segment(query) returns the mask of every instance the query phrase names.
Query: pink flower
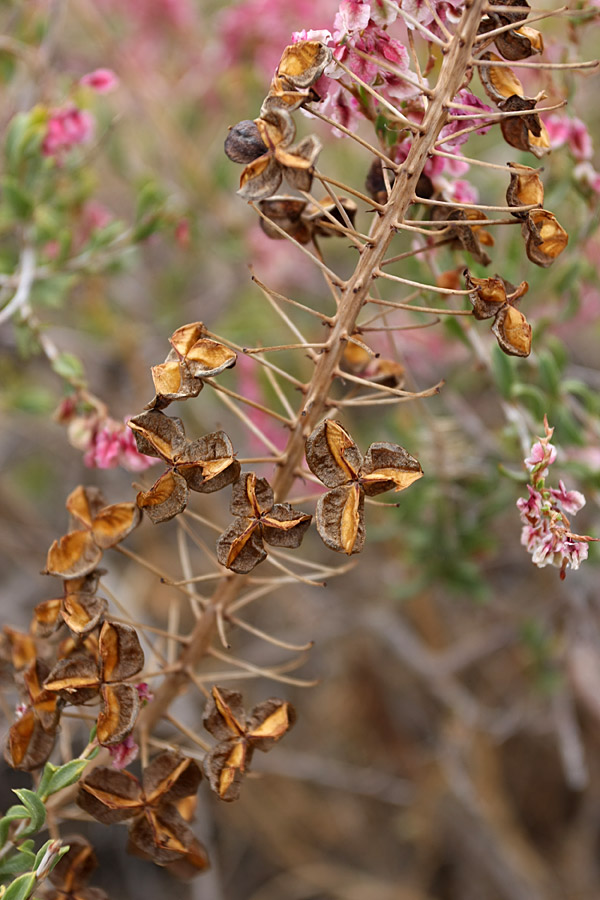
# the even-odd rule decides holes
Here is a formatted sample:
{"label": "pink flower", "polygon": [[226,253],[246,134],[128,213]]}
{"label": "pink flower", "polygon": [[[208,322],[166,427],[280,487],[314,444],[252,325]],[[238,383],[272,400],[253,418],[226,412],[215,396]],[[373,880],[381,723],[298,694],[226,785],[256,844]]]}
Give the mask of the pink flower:
{"label": "pink flower", "polygon": [[546,466],[551,464],[556,460],[557,452],[555,447],[545,439],[534,443],[530,452],[530,456],[523,461],[530,471],[536,470],[538,477],[544,477],[547,473],[547,468],[540,469],[539,467],[543,464]]}
{"label": "pink flower", "polygon": [[592,189],[595,193],[600,194],[600,173],[595,170],[589,160],[578,164],[575,168],[573,173],[576,180]]}
{"label": "pink flower", "polygon": [[530,485],[527,485],[529,496],[528,498],[519,498],[517,501],[517,506],[520,512],[522,521],[526,524],[532,523],[539,519],[542,505],[542,495]]}
{"label": "pink flower", "polygon": [[337,41],[343,39],[344,35],[359,32],[365,29],[369,22],[371,12],[369,3],[363,3],[362,0],[342,0],[334,20],[334,39]]}
{"label": "pink flower", "polygon": [[154,694],[150,690],[148,684],[145,682],[141,682],[136,685],[136,689],[142,706],[146,705],[154,699]]}
{"label": "pink flower", "polygon": [[578,118],[572,118],[570,125],[569,145],[572,153],[576,160],[580,161],[589,160],[593,154],[592,141],[585,124]]}
{"label": "pink flower", "polygon": [[61,109],[54,110],[48,120],[46,133],[42,145],[42,153],[47,156],[59,157],[63,154],[71,150],[74,146],[88,142],[92,138],[95,121],[89,112],[82,110],[75,106],[71,106]]}
{"label": "pink flower", "polygon": [[567,514],[574,515],[586,504],[586,500],[583,494],[577,491],[567,491],[562,480],[559,480],[559,489],[549,489],[549,492],[553,499],[559,503]]}
{"label": "pink flower", "polygon": [[159,461],[155,458],[143,455],[138,452],[133,432],[123,424],[107,417],[87,432],[87,446],[77,445],[82,449],[87,449],[84,459],[84,464],[91,468],[109,469],[121,466],[129,471],[143,471]]}
{"label": "pink flower", "polygon": [[315,30],[308,30],[304,29],[300,31],[293,32],[292,37],[292,44],[301,41],[318,41],[326,45],[333,40],[331,32],[325,29]]}
{"label": "pink flower", "polygon": [[568,139],[570,132],[570,127],[569,120],[566,116],[556,115],[551,115],[544,122],[547,130],[551,148],[556,149],[562,146]]}
{"label": "pink flower", "polygon": [[136,744],[131,735],[129,735],[120,743],[107,748],[112,758],[112,764],[115,769],[123,769],[137,758],[139,751],[139,746]]}
{"label": "pink flower", "polygon": [[90,87],[98,93],[107,93],[115,89],[119,83],[119,79],[112,70],[104,68],[99,68],[83,76],[80,80],[80,84]]}

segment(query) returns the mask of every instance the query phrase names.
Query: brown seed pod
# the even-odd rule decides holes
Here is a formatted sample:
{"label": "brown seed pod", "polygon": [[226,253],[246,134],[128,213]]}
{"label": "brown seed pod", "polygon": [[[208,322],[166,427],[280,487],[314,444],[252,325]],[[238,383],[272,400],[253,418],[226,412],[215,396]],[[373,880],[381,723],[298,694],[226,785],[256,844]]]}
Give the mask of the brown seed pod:
{"label": "brown seed pod", "polygon": [[526,241],[526,250],[528,258],[537,265],[544,268],[549,267],[565,248],[568,242],[568,234],[558,222],[555,216],[546,210],[530,210],[522,226],[522,231]]}
{"label": "brown seed pod", "polygon": [[[516,207],[536,204],[542,207],[544,199],[544,187],[537,170],[517,163],[508,162],[511,172],[511,179],[506,194],[507,205]],[[527,219],[528,212],[512,212],[517,219]]]}
{"label": "brown seed pod", "polygon": [[532,330],[525,317],[521,312],[512,306],[508,304],[500,310],[492,327],[492,331],[496,337],[500,348],[508,355],[527,357],[531,350]]}
{"label": "brown seed pod", "polygon": [[542,53],[544,49],[543,39],[540,32],[528,26],[522,26],[519,28],[500,34],[495,37],[495,44],[502,56],[509,61],[516,61],[527,58],[533,55]]}
{"label": "brown seed pod", "polygon": [[224,144],[224,150],[229,159],[237,163],[246,165],[265,153],[267,149],[253,120],[243,120],[230,128]]}
{"label": "brown seed pod", "polygon": [[272,698],[259,704],[246,717],[240,693],[214,685],[203,717],[204,727],[220,742],[205,756],[204,771],[212,789],[222,800],[233,801],[239,797],[242,778],[249,767],[254,751],[268,752],[293,726],[296,716],[292,705],[279,699]]}

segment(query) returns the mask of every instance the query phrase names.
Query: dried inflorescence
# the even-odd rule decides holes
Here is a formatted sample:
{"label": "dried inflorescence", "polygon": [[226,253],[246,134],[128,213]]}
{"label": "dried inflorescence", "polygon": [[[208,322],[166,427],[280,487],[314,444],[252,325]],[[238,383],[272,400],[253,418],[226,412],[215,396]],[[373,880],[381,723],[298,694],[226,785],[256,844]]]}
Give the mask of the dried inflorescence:
{"label": "dried inflorescence", "polygon": [[362,551],[365,539],[364,516],[364,504],[365,496],[371,497],[390,490],[402,491],[424,475],[419,462],[399,445],[387,442],[372,443],[364,459],[352,438],[339,422],[327,419],[315,429],[306,441],[306,460],[311,470],[330,490],[318,500],[316,514],[316,527],[324,543],[332,549],[349,555]]}
{"label": "dried inflorescence", "polygon": [[223,431],[215,432],[193,441],[187,439],[182,421],[178,418],[167,416],[155,408],[129,419],[129,427],[133,430],[139,451],[147,455],[157,457],[166,463],[167,469],[149,490],[138,493],[136,500],[139,510],[144,509],[154,524],[170,520],[182,512],[186,507],[190,490],[202,493],[209,493],[220,490],[239,478],[240,466],[234,456],[233,446],[229,438]]}
{"label": "dried inflorescence", "polygon": [[133,729],[140,707],[138,692],[135,685],[126,682],[142,670],[144,662],[144,655],[134,628],[126,624],[105,621],[100,631],[97,658],[83,653],[77,653],[58,661],[44,682],[45,690],[54,693],[73,705],[80,705],[100,696],[101,707],[97,722],[97,736],[99,744],[108,746],[120,743]]}
{"label": "dried inflorescence", "polygon": [[48,758],[54,746],[62,702],[56,694],[45,689],[44,681],[49,672],[47,664],[42,660],[34,659],[22,674],[22,683],[23,703],[18,709],[17,718],[9,730],[5,752],[6,761],[14,768],[29,771],[39,768]]}
{"label": "dried inflorescence", "polygon": [[219,741],[205,757],[204,770],[211,787],[222,800],[233,801],[239,797],[242,778],[248,770],[255,750],[266,752],[287,733],[294,723],[296,716],[294,708],[289,703],[273,698],[264,701],[253,708],[248,716],[244,711],[242,694],[215,685],[204,713],[204,727]]}
{"label": "dried inflorescence", "polygon": [[220,563],[238,574],[246,574],[267,557],[264,543],[277,547],[295,549],[299,547],[313,517],[295,509],[288,503],[275,503],[272,488],[265,479],[256,477],[255,473],[246,473],[233,487],[230,511],[237,518],[217,540],[217,557]]}
{"label": "dried inflorescence", "polygon": [[172,751],[167,751],[154,758],[143,771],[141,781],[129,773],[102,766],[91,771],[80,783],[77,802],[82,809],[102,824],[111,825],[123,822],[129,822],[129,849],[136,855],[162,866],[166,866],[181,877],[190,877],[206,869],[209,864],[205,848],[196,838],[178,809],[182,802],[195,797],[201,778],[201,770],[193,760]]}
{"label": "dried inflorescence", "polygon": [[167,356],[164,363],[152,367],[152,374],[156,395],[146,408],[159,410],[166,408],[172,401],[188,399],[197,396],[204,386],[204,379],[215,376],[236,364],[237,356],[233,350],[207,336],[207,332],[202,322],[196,322],[182,326],[175,331],[169,339],[172,349]]}
{"label": "dried inflorescence", "polygon": [[45,573],[58,576],[67,580],[80,578],[89,574],[99,565],[105,550],[117,545],[139,524],[141,513],[135,503],[127,502],[106,506],[101,492],[96,488],[79,486],[67,498],[66,507],[71,516],[71,531],[53,543],[48,552]]}
{"label": "dried inflorescence", "polygon": [[494,318],[492,329],[500,347],[506,354],[523,357],[528,356],[531,350],[531,327],[522,313],[515,306],[528,291],[528,282],[523,282],[516,288],[498,276],[481,279],[474,276],[465,268],[464,275],[466,285],[470,289],[469,298],[473,306],[473,316],[479,320]]}

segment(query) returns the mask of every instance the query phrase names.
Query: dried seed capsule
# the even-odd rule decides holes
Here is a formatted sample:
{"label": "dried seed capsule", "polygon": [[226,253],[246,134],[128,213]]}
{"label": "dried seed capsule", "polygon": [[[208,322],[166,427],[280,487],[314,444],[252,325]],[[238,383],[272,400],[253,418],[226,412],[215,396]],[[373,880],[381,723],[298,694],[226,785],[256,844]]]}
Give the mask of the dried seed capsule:
{"label": "dried seed capsule", "polygon": [[236,163],[247,164],[255,160],[266,152],[267,148],[260,136],[257,126],[253,120],[244,120],[231,127],[224,144],[224,150],[229,159]]}

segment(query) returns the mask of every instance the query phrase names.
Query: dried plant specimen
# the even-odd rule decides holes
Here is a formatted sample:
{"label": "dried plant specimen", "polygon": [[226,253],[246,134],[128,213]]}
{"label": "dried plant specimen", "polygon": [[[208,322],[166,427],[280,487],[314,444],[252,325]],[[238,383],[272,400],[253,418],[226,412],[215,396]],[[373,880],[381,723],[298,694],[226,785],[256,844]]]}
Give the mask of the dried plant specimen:
{"label": "dried plant specimen", "polygon": [[148,405],[148,409],[163,409],[175,400],[184,400],[197,396],[203,387],[203,379],[214,376],[235,365],[238,356],[233,350],[207,336],[202,322],[195,322],[178,328],[169,339],[172,349],[162,364],[152,367],[152,376],[156,393],[154,398]]}
{"label": "dried plant specimen", "polygon": [[45,573],[59,576],[66,580],[80,578],[91,573],[99,564],[104,551],[118,544],[139,524],[141,513],[134,503],[120,503],[106,506],[101,492],[94,488],[79,486],[67,498],[66,507],[71,516],[71,531],[53,543],[48,552]]}
{"label": "dried plant specimen", "polygon": [[284,176],[291,187],[301,191],[310,191],[314,167],[321,149],[321,144],[315,136],[309,135],[293,146],[296,133],[295,125],[289,113],[283,108],[275,107],[265,112],[256,122],[261,139],[267,148],[267,152],[255,159],[246,166],[241,175],[239,193],[244,199],[257,201],[268,198],[278,190]]}
{"label": "dried plant specimen", "polygon": [[79,653],[58,661],[44,683],[46,690],[55,692],[67,701],[76,704],[87,702],[100,692],[101,708],[97,723],[97,735],[99,743],[106,746],[118,744],[130,733],[135,723],[140,707],[136,686],[125,682],[140,672],[144,663],[144,655],[134,628],[122,623],[105,621],[100,633],[97,659]]}
{"label": "dried plant specimen", "polygon": [[5,758],[12,767],[28,771],[37,769],[47,760],[54,746],[59,718],[61,703],[55,694],[45,689],[43,683],[48,673],[48,666],[42,660],[33,660],[23,674],[23,685],[25,696],[25,702],[18,710],[18,717],[9,730],[5,752]]}
{"label": "dried plant specimen", "polygon": [[246,473],[233,487],[230,511],[237,518],[217,540],[217,557],[220,563],[238,574],[246,574],[267,557],[264,542],[273,546],[294,549],[298,548],[311,521],[311,516],[294,509],[289,503],[274,503],[274,494],[268,482],[252,473]]}
{"label": "dried plant specimen", "polygon": [[213,685],[210,698],[204,713],[204,727],[220,742],[205,756],[204,771],[213,791],[223,800],[232,801],[239,797],[242,778],[250,766],[254,750],[266,752],[288,732],[295,722],[295,712],[290,703],[271,698],[255,706],[247,717],[244,708],[241,693]]}
{"label": "dried plant specimen", "polygon": [[176,862],[186,862],[198,872],[208,867],[207,854],[175,806],[182,799],[195,796],[201,779],[201,770],[194,761],[172,751],[166,751],[153,759],[143,772],[141,782],[130,773],[103,766],[94,769],[80,783],[77,803],[84,811],[103,824],[112,825],[122,822],[129,822],[129,850],[161,866],[167,866]]}
{"label": "dried plant specimen", "polygon": [[35,635],[42,638],[50,637],[64,622],[72,633],[79,635],[86,635],[95,629],[101,622],[107,607],[107,600],[96,596],[99,580],[102,570],[95,570],[87,575],[64,582],[64,597],[43,601],[35,607],[32,624],[32,630]]}
{"label": "dried plant specimen", "polygon": [[129,420],[129,427],[133,430],[139,452],[162,459],[167,465],[167,469],[148,491],[138,493],[136,500],[138,507],[144,510],[155,524],[171,519],[183,511],[187,504],[190,490],[202,493],[210,493],[226,487],[239,477],[240,465],[234,457],[233,446],[228,436],[222,431],[212,433],[191,442],[186,438],[183,424],[179,418],[169,417],[158,410],[152,409]]}
{"label": "dried plant specimen", "polygon": [[380,442],[371,444],[364,458],[349,434],[338,421],[327,419],[312,432],[306,442],[306,460],[311,470],[330,490],[318,500],[316,515],[316,527],[324,543],[332,549],[349,555],[362,551],[365,538],[364,515],[364,496],[374,496],[390,490],[402,491],[424,475],[419,462],[399,445],[387,442]]}
{"label": "dried plant specimen", "polygon": [[546,268],[550,266],[566,247],[568,242],[568,234],[558,222],[555,216],[546,210],[530,210],[522,226],[522,231],[526,241],[526,250],[528,258],[537,265]]}

